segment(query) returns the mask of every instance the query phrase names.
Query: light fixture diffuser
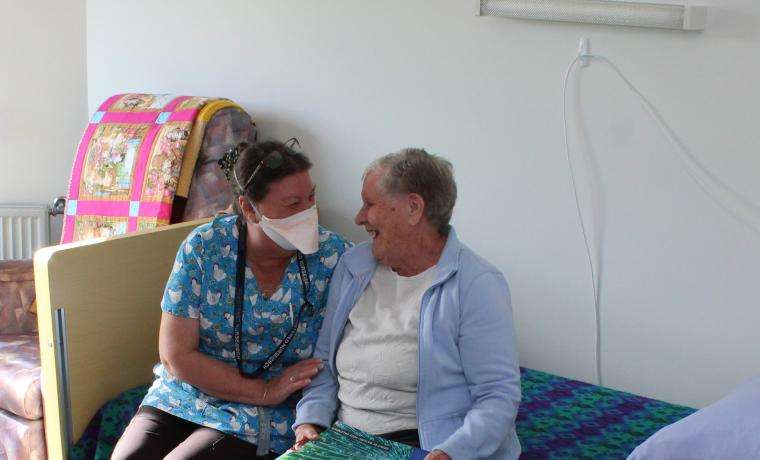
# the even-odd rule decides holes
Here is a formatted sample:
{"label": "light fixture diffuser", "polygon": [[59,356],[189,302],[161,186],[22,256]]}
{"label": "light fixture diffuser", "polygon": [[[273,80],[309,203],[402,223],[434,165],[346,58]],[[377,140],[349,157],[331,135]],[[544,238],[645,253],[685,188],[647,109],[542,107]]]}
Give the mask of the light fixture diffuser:
{"label": "light fixture diffuser", "polygon": [[667,4],[643,3],[603,0],[476,0],[478,15],[549,21],[574,22],[608,25],[644,27],[685,30],[703,30],[706,25],[706,7]]}

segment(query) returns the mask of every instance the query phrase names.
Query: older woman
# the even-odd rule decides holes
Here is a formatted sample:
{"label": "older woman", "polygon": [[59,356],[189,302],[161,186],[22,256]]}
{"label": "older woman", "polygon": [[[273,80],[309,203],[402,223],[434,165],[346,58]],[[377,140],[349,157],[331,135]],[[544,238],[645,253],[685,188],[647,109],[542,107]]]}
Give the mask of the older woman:
{"label": "older woman", "polygon": [[356,224],[365,227],[372,240],[348,251],[338,264],[331,287],[326,316],[314,355],[329,364],[306,389],[297,409],[295,449],[319,436],[318,431],[338,420],[365,431],[432,451],[427,459],[511,459],[519,457],[520,447],[514,424],[520,398],[519,374],[508,286],[501,272],[461,243],[449,223],[457,195],[450,163],[419,149],[409,149],[380,158],[366,171],[362,191],[363,206],[356,217]]}
{"label": "older woman", "polygon": [[310,359],[322,320],[328,283],[339,258],[348,245],[342,237],[318,227],[314,185],[309,174],[311,164],[305,156],[278,142],[266,142],[253,145],[243,144],[224,158],[225,171],[238,193],[238,215],[220,217],[193,230],[180,247],[163,298],[159,344],[160,364],[155,368],[156,380],[115,449],[113,459],[272,458],[293,444],[294,405],[299,392],[322,367],[320,359]]}

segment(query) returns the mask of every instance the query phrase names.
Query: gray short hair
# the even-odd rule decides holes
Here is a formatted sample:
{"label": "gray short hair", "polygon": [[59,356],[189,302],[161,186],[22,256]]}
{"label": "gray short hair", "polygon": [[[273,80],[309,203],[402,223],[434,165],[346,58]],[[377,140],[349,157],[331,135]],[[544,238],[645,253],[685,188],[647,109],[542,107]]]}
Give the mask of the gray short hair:
{"label": "gray short hair", "polygon": [[457,188],[453,175],[453,168],[451,163],[438,155],[433,155],[420,148],[407,148],[395,153],[388,154],[372,162],[365,171],[365,175],[381,166],[385,171],[381,184],[384,190],[389,193],[416,193],[424,199],[425,205],[424,214],[428,221],[435,227],[441,235],[447,236],[451,228],[450,221],[457,196]]}

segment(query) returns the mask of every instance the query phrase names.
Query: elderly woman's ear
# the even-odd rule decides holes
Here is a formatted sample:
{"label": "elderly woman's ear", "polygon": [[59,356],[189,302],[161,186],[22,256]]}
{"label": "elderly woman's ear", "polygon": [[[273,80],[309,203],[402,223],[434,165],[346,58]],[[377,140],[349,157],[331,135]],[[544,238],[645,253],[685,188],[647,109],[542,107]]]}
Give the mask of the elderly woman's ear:
{"label": "elderly woman's ear", "polygon": [[408,204],[409,214],[408,219],[410,225],[417,225],[422,219],[424,215],[425,202],[422,196],[416,193],[410,193],[408,196]]}

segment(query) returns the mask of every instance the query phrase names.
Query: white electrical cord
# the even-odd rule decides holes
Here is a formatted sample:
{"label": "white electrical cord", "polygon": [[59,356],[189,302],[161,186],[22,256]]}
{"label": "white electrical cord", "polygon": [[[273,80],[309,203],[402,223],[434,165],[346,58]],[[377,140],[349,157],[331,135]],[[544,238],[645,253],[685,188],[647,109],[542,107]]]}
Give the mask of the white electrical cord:
{"label": "white electrical cord", "polygon": [[[687,174],[700,188],[711,199],[722,209],[756,234],[760,236],[760,207],[736,191],[707,169],[689,150],[670,127],[650,101],[631,83],[613,62],[602,56],[590,54],[583,54],[576,57],[569,66],[565,74],[563,86],[563,117],[565,149],[581,231],[584,239],[590,271],[596,322],[595,339],[596,369],[598,385],[603,385],[601,355],[601,329],[600,312],[598,264],[594,264],[593,258],[579,199],[573,164],[570,152],[567,115],[567,92],[569,79],[574,69],[580,60],[596,60],[606,63],[638,98],[648,113],[657,124],[674,147],[677,153],[676,157],[682,164]],[[601,258],[600,253],[596,259]]]}
{"label": "white electrical cord", "polygon": [[575,203],[579,222],[585,245],[591,280],[593,298],[595,315],[595,353],[597,384],[603,386],[601,362],[601,342],[600,338],[601,334],[600,308],[599,295],[599,279],[596,272],[596,267],[594,263],[591,251],[591,247],[582,213],[580,201],[578,194],[574,168],[570,153],[567,116],[567,89],[570,76],[577,63],[582,59],[579,55],[569,65],[564,77],[563,94],[563,114],[564,136],[566,158],[567,158]]}

